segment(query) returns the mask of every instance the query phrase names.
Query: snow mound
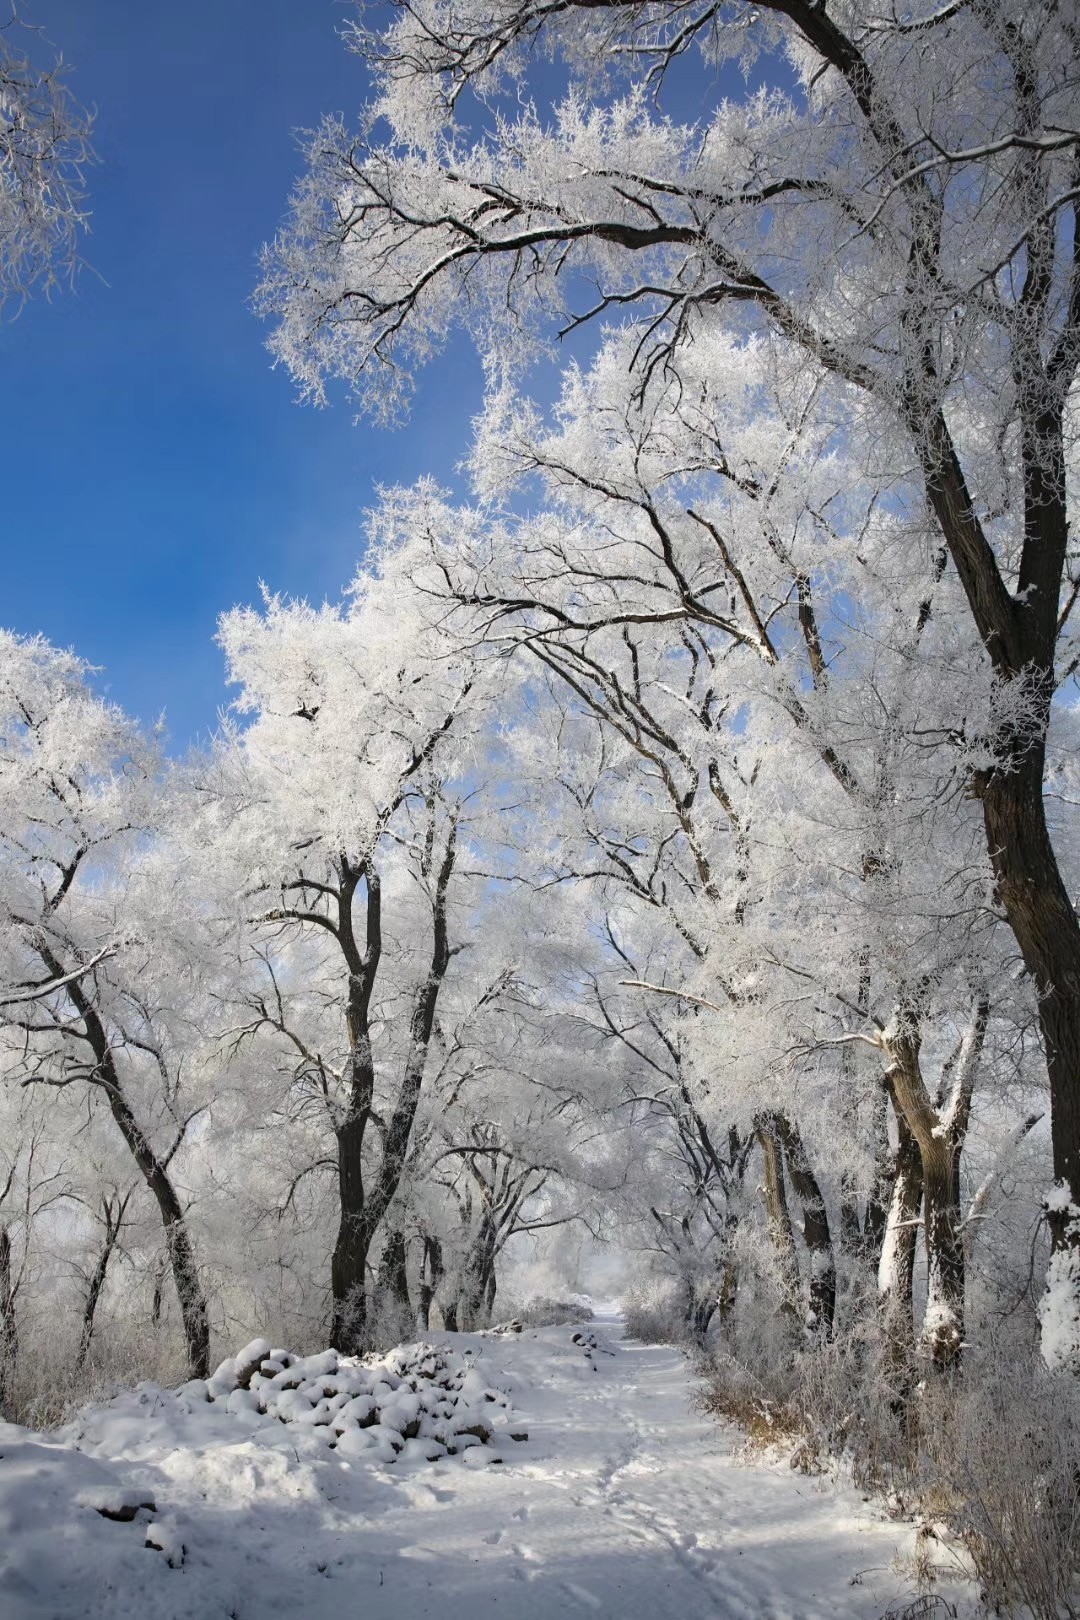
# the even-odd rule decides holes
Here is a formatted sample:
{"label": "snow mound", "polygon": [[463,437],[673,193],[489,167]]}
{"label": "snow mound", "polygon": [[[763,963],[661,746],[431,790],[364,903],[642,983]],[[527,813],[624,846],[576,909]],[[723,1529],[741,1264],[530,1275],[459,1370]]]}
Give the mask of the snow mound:
{"label": "snow mound", "polygon": [[396,1348],[380,1358],[352,1358],[331,1350],[303,1357],[258,1339],[221,1363],[209,1380],[188,1382],[177,1394],[223,1406],[228,1413],[264,1416],[313,1431],[341,1456],[390,1463],[400,1457],[407,1461],[431,1461],[483,1447],[483,1457],[470,1458],[470,1466],[501,1462],[508,1444],[528,1437],[516,1421],[508,1393],[489,1384],[474,1363],[473,1353],[423,1342]]}

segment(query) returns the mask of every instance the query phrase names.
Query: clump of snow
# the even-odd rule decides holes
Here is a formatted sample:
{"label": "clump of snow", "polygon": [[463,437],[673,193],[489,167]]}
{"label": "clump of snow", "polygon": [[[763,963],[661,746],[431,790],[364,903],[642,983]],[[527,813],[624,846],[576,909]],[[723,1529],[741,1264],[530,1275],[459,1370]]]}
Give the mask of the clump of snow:
{"label": "clump of snow", "polygon": [[[1040,1346],[1043,1359],[1050,1370],[1056,1372],[1080,1373],[1080,1253],[1074,1245],[1056,1250],[1052,1255],[1048,1266],[1046,1291],[1039,1302]],[[1080,1209],[1072,1202],[1068,1185],[1063,1180],[1055,1183],[1045,1195],[1044,1201],[1047,1212],[1066,1217],[1066,1233],[1075,1239],[1080,1233]]]}
{"label": "clump of snow", "polygon": [[179,1568],[183,1563],[186,1551],[177,1524],[169,1519],[162,1519],[149,1524],[146,1529],[145,1546],[162,1552],[171,1568]]}
{"label": "clump of snow", "polygon": [[[381,1358],[352,1359],[330,1349],[305,1358],[258,1339],[235,1356],[224,1360],[205,1384],[205,1398],[240,1416],[261,1415],[316,1432],[329,1448],[350,1459],[366,1457],[379,1462],[434,1460],[483,1447],[485,1462],[500,1462],[507,1443],[528,1438],[515,1422],[508,1394],[488,1384],[474,1364],[472,1353],[424,1343],[398,1347]],[[201,1392],[197,1380],[183,1386],[182,1394],[197,1400]]]}
{"label": "clump of snow", "polygon": [[1054,1183],[1044,1196],[1045,1209],[1050,1213],[1072,1214],[1073,1218],[1080,1216],[1080,1211],[1072,1204],[1069,1186],[1065,1180],[1061,1179]]}

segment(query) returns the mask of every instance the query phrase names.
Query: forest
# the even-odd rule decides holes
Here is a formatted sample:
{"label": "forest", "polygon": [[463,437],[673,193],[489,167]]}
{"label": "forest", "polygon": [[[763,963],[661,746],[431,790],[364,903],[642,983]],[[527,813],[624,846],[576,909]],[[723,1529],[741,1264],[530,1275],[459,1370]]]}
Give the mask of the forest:
{"label": "forest", "polygon": [[[112,700],[92,663],[23,625],[0,638],[0,1414],[39,1432],[121,1385],[205,1380],[247,1340],[365,1359],[435,1337],[588,1318],[582,1295],[616,1291],[632,1339],[686,1353],[709,1417],[786,1444],[806,1472],[841,1469],[862,1489],[952,1526],[987,1605],[1050,1620],[1079,1613],[1080,1481],[1080,553],[1073,524],[1080,493],[1080,18],[1067,0],[398,0],[342,13],[363,113],[310,130],[252,292],[281,390],[413,434],[409,407],[438,367],[453,411],[453,357],[464,344],[483,362],[484,406],[460,427],[460,478],[378,487],[339,596],[323,603],[258,587],[218,619],[222,718],[208,742],[181,753]],[[77,270],[93,188],[91,121],[38,46],[0,29],[0,287],[5,313]],[[959,1612],[924,1592],[911,1616]]]}

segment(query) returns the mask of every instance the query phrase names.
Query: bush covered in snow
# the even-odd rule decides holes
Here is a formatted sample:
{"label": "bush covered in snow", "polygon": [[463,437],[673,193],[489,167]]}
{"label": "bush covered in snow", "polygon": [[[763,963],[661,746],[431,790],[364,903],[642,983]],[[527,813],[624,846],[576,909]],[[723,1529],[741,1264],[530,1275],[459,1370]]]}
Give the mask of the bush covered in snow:
{"label": "bush covered in snow", "polygon": [[668,1281],[651,1280],[635,1285],[625,1296],[622,1303],[627,1334],[645,1343],[684,1344],[688,1342],[687,1325],[675,1285]]}
{"label": "bush covered in snow", "polygon": [[515,1310],[514,1317],[522,1326],[530,1328],[584,1323],[592,1320],[594,1314],[590,1300],[582,1295],[555,1297],[544,1294],[534,1294],[526,1297],[520,1307]]}

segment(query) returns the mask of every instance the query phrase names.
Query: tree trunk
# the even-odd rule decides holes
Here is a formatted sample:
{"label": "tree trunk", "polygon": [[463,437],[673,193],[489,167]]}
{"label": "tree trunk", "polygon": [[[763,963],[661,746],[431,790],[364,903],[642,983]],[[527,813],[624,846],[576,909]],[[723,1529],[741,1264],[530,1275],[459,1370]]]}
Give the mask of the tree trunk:
{"label": "tree trunk", "polygon": [[[980,788],[986,829],[999,896],[1039,997],[1038,1010],[1049,1079],[1054,1180],[1067,1189],[1067,1204],[1080,1209],[1080,924],[1057,865],[1046,824],[1042,789],[1043,747],[1027,753],[1018,770],[996,773]],[[1070,1218],[1065,1199],[1047,1212],[1054,1253],[1050,1271],[1072,1295],[1073,1317],[1080,1329],[1080,1220]],[[1046,1342],[1049,1364],[1080,1373],[1080,1336],[1072,1346]]]}
{"label": "tree trunk", "polygon": [[412,1312],[407,1273],[407,1245],[405,1237],[401,1230],[395,1227],[387,1232],[378,1269],[377,1286],[381,1296],[392,1299],[405,1318],[411,1318]]}
{"label": "tree trunk", "polygon": [[[483,1322],[489,1284],[494,1278],[494,1250],[496,1237],[489,1220],[485,1219],[472,1245],[463,1271],[462,1300],[462,1318],[465,1331],[475,1331]],[[493,1303],[494,1295],[493,1288],[491,1296]]]}
{"label": "tree trunk", "polygon": [[154,1272],[154,1285],[152,1293],[151,1316],[152,1325],[156,1328],[160,1325],[163,1309],[163,1291],[166,1274],[168,1270],[168,1257],[166,1256],[155,1265]]}
{"label": "tree trunk", "polygon": [[15,1377],[18,1346],[17,1327],[11,1265],[11,1252],[10,1239],[6,1228],[0,1225],[0,1417],[14,1422]]}
{"label": "tree trunk", "polygon": [[444,1274],[444,1268],[441,1242],[435,1237],[425,1235],[419,1290],[418,1324],[421,1332],[430,1332],[430,1318],[431,1308]]}
{"label": "tree trunk", "polygon": [[76,1373],[81,1372],[87,1360],[94,1328],[96,1311],[105,1282],[110,1261],[119,1239],[127,1199],[117,1201],[114,1206],[107,1197],[102,1199],[105,1218],[105,1237],[89,1285],[84,1305],[79,1347],[75,1365]]}
{"label": "tree trunk", "polygon": [[716,1281],[703,1286],[699,1278],[687,1277],[685,1284],[684,1319],[690,1340],[700,1348],[704,1347],[709,1327],[719,1306],[719,1285]]}
{"label": "tree trunk", "polygon": [[803,1210],[803,1235],[809,1258],[809,1289],[806,1328],[811,1335],[831,1339],[834,1325],[836,1297],[836,1268],[827,1211],[823,1195],[812,1170],[798,1127],[785,1116],[777,1116],[777,1129],[783,1146],[791,1183]]}
{"label": "tree trunk", "polygon": [[762,1150],[764,1175],[764,1193],[768,1231],[774,1248],[779,1272],[782,1310],[793,1316],[797,1315],[800,1288],[798,1258],[786,1196],[782,1147],[778,1123],[775,1115],[766,1115],[758,1122],[757,1133]]}
{"label": "tree trunk", "polygon": [[989,1015],[988,1002],[980,997],[972,1009],[972,1018],[956,1054],[943,1071],[942,1081],[948,1080],[948,1095],[943,1104],[932,1104],[924,1083],[920,1062],[920,1038],[914,1015],[901,1009],[897,1030],[886,1041],[891,1062],[887,1077],[896,1110],[916,1140],[922,1167],[925,1239],[928,1270],[928,1293],[922,1340],[937,1370],[944,1371],[956,1366],[963,1348],[965,1312],[965,1273],[959,1188],[959,1165],[969,1117],[970,1103]]}
{"label": "tree trunk", "polygon": [[1036,991],[1050,1088],[1053,1170],[1067,1197],[1048,1213],[1053,1249],[1051,1276],[1069,1298],[1058,1303],[1075,1322],[1075,1334],[1043,1348],[1050,1364],[1080,1372],[1080,1220],[1070,1216],[1069,1207],[1080,1210],[1080,921],[1064,883],[1046,823],[1044,798],[1045,748],[1054,691],[1059,599],[1069,539],[1062,415],[1029,321],[1027,338],[1018,329],[1013,364],[1021,426],[1021,457],[1024,482],[1024,538],[1015,597],[1007,589],[975,510],[943,413],[935,411],[921,433],[927,492],[996,672],[1007,683],[1023,682],[1029,720],[998,740],[1002,763],[975,776],[972,788],[982,803],[987,846],[1003,908]]}
{"label": "tree trunk", "polygon": [[332,1298],[333,1302],[330,1341],[332,1347],[346,1354],[359,1355],[368,1350],[367,1262],[372,1236],[368,1228],[362,1158],[366,1119],[353,1110],[336,1131],[338,1162],[339,1199],[339,1226],[331,1263]]}
{"label": "tree trunk", "polygon": [[887,1090],[883,1082],[877,1088],[874,1109],[874,1133],[876,1146],[874,1179],[867,1199],[862,1232],[862,1252],[876,1272],[885,1236],[887,1219],[892,1197],[893,1168],[888,1131],[889,1099]]}
{"label": "tree trunk", "polygon": [[897,1416],[905,1417],[910,1403],[914,1359],[913,1280],[918,1231],[918,1215],[922,1200],[922,1162],[918,1145],[902,1114],[897,1110],[898,1145],[893,1178],[893,1189],[878,1269],[878,1290],[885,1341],[884,1364],[893,1389],[890,1403]]}
{"label": "tree trunk", "polygon": [[[74,982],[66,990],[82,1021],[86,1040],[96,1061],[91,1082],[105,1092],[113,1119],[158,1206],[180,1307],[192,1377],[209,1377],[209,1328],[208,1309],[180,1201],[166,1167],[142,1131],[124,1092],[112,1044],[101,1020],[82,985]],[[50,950],[39,945],[39,954],[54,977],[63,977],[63,966]]]}
{"label": "tree trunk", "polygon": [[369,1006],[382,946],[380,881],[372,866],[351,869],[349,895],[355,893],[357,876],[362,870],[367,884],[367,955],[362,958],[357,954],[349,917],[347,960],[350,968],[348,1020],[353,1066],[349,1113],[337,1130],[340,1218],[331,1267],[333,1306],[331,1338],[332,1347],[357,1355],[368,1349],[367,1261],[373,1241],[397,1193],[405,1170],[413,1125],[419,1104],[438,1000],[451,958],[445,901],[456,858],[456,823],[452,821],[432,894],[432,954],[428,973],[418,988],[410,1022],[410,1043],[401,1084],[385,1131],[382,1158],[370,1189],[364,1185],[363,1148],[374,1095],[374,1069],[369,1022]]}

